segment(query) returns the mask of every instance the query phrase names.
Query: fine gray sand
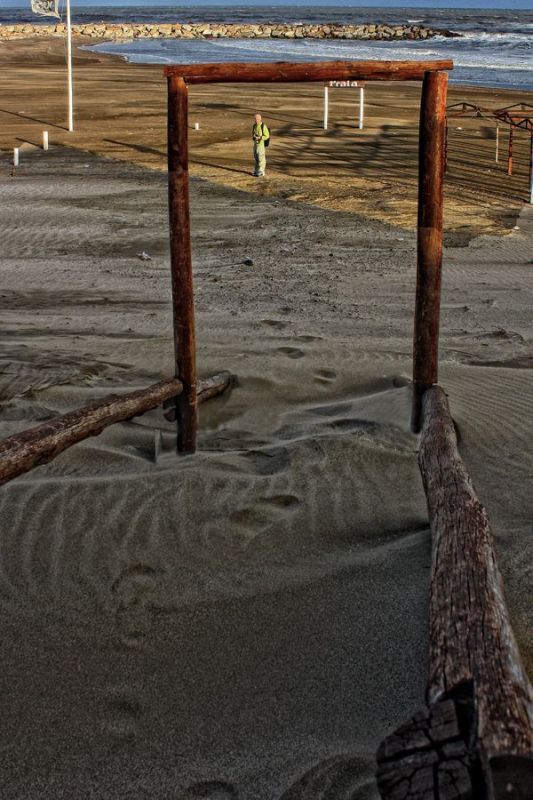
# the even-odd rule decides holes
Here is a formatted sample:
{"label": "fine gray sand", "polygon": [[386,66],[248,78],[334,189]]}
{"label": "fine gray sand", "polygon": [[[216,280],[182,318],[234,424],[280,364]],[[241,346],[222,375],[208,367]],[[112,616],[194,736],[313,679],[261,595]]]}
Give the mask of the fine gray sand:
{"label": "fine gray sand", "polygon": [[[0,683],[2,692],[0,782],[4,798],[111,798],[285,800],[376,798],[373,753],[382,738],[423,704],[427,643],[426,624],[430,547],[425,501],[416,462],[417,439],[409,431],[411,344],[415,270],[415,235],[378,221],[193,180],[192,189],[199,370],[204,376],[226,368],[239,376],[232,393],[202,406],[200,451],[196,457],[176,458],[173,427],[158,410],[126,424],[118,424],[0,489]],[[118,390],[140,388],[173,373],[165,175],[60,147],[46,154],[28,151],[13,177],[5,153],[0,161],[1,322],[0,435],[6,436]],[[493,522],[512,618],[527,666],[533,672],[533,635],[531,626],[533,423],[530,406],[533,383],[533,214],[526,210],[509,236],[478,238],[445,254],[440,372],[460,434],[462,454]],[[164,453],[155,461],[156,431],[163,430]]]}

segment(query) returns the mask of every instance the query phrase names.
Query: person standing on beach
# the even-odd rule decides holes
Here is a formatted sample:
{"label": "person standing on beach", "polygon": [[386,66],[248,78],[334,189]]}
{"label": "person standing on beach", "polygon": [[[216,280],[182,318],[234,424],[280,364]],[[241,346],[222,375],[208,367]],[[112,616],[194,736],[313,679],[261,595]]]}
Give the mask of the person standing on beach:
{"label": "person standing on beach", "polygon": [[262,120],[261,114],[257,113],[255,116],[255,121],[253,127],[253,150],[255,165],[254,176],[261,177],[265,176],[266,166],[266,152],[265,147],[268,146],[270,135],[267,125]]}

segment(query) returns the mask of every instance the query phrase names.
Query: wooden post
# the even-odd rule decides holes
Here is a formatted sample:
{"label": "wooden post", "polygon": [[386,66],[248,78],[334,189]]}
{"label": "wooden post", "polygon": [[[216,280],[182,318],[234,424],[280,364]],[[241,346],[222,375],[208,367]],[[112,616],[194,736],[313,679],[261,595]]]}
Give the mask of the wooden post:
{"label": "wooden post", "polygon": [[441,387],[434,387],[424,395],[424,426],[420,442],[419,463],[426,495],[433,540],[433,556],[429,621],[430,669],[427,698],[430,705],[451,697],[462,710],[465,738],[475,745],[487,784],[494,792],[487,791],[487,797],[526,798],[533,787],[533,690],[524,669],[510,623],[505,601],[503,584],[496,560],[490,523],[458,452],[456,432],[445,394]]}
{"label": "wooden post", "polygon": [[444,157],[444,171],[446,174],[448,167],[448,142],[449,130],[448,119],[446,116],[445,130],[445,134]]}
{"label": "wooden post", "polygon": [[508,154],[508,165],[507,172],[508,176],[512,176],[513,172],[513,127],[511,124],[509,127]]}
{"label": "wooden post", "polygon": [[425,390],[438,381],[438,348],[441,282],[443,227],[443,191],[446,117],[447,72],[426,72],[423,80],[420,115],[418,222],[417,253],[417,276],[414,330],[412,431],[419,432],[421,425],[421,401]]}
{"label": "wooden post", "polygon": [[496,125],[496,136],[495,157],[495,162],[498,163],[499,161],[499,127],[500,126]]}
{"label": "wooden post", "polygon": [[533,205],[533,130],[530,136],[530,152],[529,173],[529,203]]}
{"label": "wooden post", "polygon": [[188,90],[184,79],[177,75],[168,75],[168,178],[171,262],[175,356],[175,373],[183,385],[183,393],[176,399],[177,435],[177,451],[183,454],[195,452],[196,447],[197,425],[197,402],[194,305],[190,227],[188,166]]}
{"label": "wooden post", "polygon": [[458,452],[456,432],[444,391],[438,386],[432,386],[423,396],[423,427],[420,439],[419,464],[427,500],[432,536],[432,565],[429,625],[429,676],[426,711],[419,712],[384,740],[378,751],[378,785],[383,800],[522,800],[530,799],[533,780],[533,690],[524,669],[509,620],[501,577],[496,560],[489,521]]}

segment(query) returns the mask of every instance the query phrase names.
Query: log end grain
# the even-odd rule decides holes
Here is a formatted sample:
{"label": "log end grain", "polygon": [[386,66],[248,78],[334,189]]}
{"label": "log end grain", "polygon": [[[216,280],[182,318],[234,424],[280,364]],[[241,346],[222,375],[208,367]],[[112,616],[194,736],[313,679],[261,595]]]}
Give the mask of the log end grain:
{"label": "log end grain", "polygon": [[455,706],[453,700],[445,700],[434,705],[427,711],[417,713],[407,722],[402,725],[381,744],[377,753],[377,782],[382,800],[468,800],[477,796],[473,793],[475,767],[467,746],[461,734]]}

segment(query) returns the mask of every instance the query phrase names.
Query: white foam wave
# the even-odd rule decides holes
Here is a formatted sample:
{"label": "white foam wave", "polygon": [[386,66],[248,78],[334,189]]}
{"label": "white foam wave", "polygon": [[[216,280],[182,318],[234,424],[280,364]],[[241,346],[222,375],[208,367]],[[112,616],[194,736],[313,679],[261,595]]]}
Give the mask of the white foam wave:
{"label": "white foam wave", "polygon": [[236,61],[259,61],[285,60],[294,61],[352,59],[428,59],[451,58],[455,65],[452,80],[481,84],[533,88],[533,37],[526,33],[503,33],[469,32],[458,38],[435,37],[429,41],[407,41],[293,40],[223,39],[186,41],[173,39],[108,43],[97,45],[95,49],[122,55],[132,62],[161,64]]}

